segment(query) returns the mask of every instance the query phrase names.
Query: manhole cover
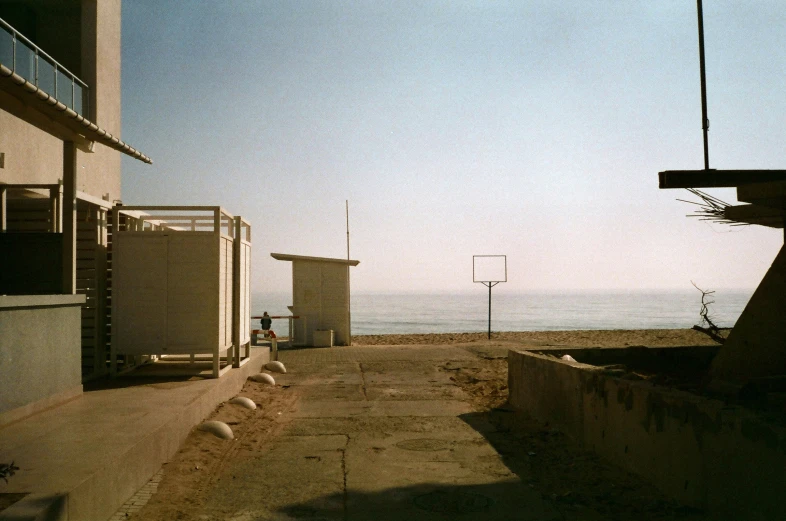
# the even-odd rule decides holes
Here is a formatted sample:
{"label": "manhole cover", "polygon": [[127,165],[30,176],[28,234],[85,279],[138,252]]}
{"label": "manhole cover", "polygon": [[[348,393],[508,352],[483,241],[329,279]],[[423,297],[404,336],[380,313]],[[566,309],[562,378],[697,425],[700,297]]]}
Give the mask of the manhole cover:
{"label": "manhole cover", "polygon": [[438,513],[459,514],[485,511],[492,505],[493,501],[491,498],[478,494],[454,491],[437,490],[430,493],[419,496],[415,498],[414,503],[419,509]]}
{"label": "manhole cover", "polygon": [[395,444],[396,447],[406,450],[415,451],[434,451],[445,450],[450,447],[450,442],[444,440],[424,438],[414,439],[401,441]]}

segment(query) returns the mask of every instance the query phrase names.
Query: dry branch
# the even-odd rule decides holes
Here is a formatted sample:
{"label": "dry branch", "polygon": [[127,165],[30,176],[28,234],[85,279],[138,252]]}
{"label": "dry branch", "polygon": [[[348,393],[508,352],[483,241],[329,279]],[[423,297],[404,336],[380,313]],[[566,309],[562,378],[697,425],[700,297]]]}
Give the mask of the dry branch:
{"label": "dry branch", "polygon": [[725,339],[721,333],[722,329],[714,323],[709,314],[709,306],[714,304],[714,300],[708,300],[715,291],[707,291],[700,288],[691,280],[691,284],[702,293],[701,307],[700,314],[702,320],[702,324],[706,324],[706,328],[701,325],[694,325],[691,329],[702,332],[720,344],[725,344]]}
{"label": "dry branch", "polygon": [[0,477],[8,484],[8,480],[7,478],[14,475],[15,471],[19,470],[19,467],[15,466],[13,460],[10,464],[0,463]]}
{"label": "dry branch", "polygon": [[695,205],[699,208],[695,212],[686,216],[699,218],[700,220],[713,221],[733,226],[746,225],[750,223],[740,223],[726,218],[726,211],[731,205],[709,194],[693,188],[686,189],[692,194],[700,198],[702,202],[691,201],[680,199],[676,200]]}

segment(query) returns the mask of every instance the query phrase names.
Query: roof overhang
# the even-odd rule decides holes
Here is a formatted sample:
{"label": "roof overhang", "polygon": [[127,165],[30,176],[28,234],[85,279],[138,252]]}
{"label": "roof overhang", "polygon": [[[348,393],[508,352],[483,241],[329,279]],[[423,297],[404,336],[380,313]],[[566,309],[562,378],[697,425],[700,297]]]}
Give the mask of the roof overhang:
{"label": "roof overhang", "polygon": [[270,256],[277,260],[288,261],[294,261],[317,262],[341,264],[349,266],[357,266],[360,261],[358,260],[353,260],[333,258],[328,258],[285,254],[279,253],[271,253]]}
{"label": "roof overhang", "polygon": [[85,118],[20,76],[15,73],[0,63],[0,88],[33,107],[50,118],[55,122],[74,133],[77,140],[85,139],[93,142],[97,142],[148,164],[152,164],[152,160],[147,156]]}
{"label": "roof overhang", "polygon": [[786,219],[786,212],[782,209],[773,208],[752,204],[745,204],[726,207],[724,211],[724,219],[738,223],[758,225],[774,228],[784,228],[784,219]]}
{"label": "roof overhang", "polygon": [[687,188],[722,188],[735,187],[757,183],[764,183],[786,181],[786,170],[720,170],[710,169],[708,170],[676,170],[659,172],[659,188],[664,189]]}
{"label": "roof overhang", "polygon": [[659,189],[737,188],[737,200],[749,204],[726,206],[723,210],[723,219],[734,223],[759,225],[775,228],[784,228],[786,224],[786,170],[683,170],[659,172]]}

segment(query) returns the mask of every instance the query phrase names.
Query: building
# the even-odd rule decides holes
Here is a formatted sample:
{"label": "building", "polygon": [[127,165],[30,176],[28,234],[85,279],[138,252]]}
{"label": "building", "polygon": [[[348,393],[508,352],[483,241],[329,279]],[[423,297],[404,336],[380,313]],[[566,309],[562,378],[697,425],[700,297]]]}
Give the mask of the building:
{"label": "building", "polygon": [[270,253],[273,259],[292,262],[293,282],[293,304],[290,310],[300,319],[295,326],[294,337],[299,338],[304,345],[321,347],[334,345],[347,346],[352,344],[351,327],[351,301],[349,268],[360,264],[358,260],[303,256],[278,253]]}
{"label": "building", "polygon": [[152,160],[117,137],[121,127],[121,76],[121,0],[0,0],[0,265],[0,383],[0,425],[81,394],[82,382],[106,374],[108,313],[111,290],[110,214],[114,203],[121,198],[121,152],[149,164]]}

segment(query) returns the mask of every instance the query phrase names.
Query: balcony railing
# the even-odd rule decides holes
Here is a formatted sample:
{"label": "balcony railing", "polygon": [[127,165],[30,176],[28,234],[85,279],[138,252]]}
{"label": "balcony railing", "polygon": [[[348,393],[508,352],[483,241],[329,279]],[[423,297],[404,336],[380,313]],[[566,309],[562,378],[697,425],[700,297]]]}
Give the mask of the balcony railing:
{"label": "balcony railing", "polygon": [[0,18],[0,63],[65,105],[84,117],[88,116],[88,86],[76,76],[16,30],[9,24]]}

